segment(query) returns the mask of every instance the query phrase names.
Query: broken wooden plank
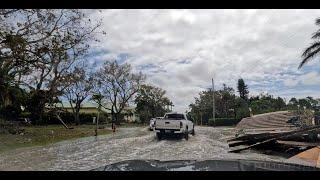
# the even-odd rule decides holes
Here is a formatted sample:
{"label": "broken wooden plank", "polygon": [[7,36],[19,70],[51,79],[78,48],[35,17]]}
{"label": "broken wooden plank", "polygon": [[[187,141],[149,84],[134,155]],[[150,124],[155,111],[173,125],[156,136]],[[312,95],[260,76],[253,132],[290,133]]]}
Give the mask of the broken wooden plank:
{"label": "broken wooden plank", "polygon": [[237,153],[237,150],[240,149],[245,149],[250,146],[248,145],[242,144],[244,145],[240,145],[236,148],[230,148],[229,152],[232,152]]}
{"label": "broken wooden plank", "polygon": [[249,129],[243,130],[243,133],[247,135],[252,134],[252,135],[255,134],[270,133],[270,134],[273,133],[280,133],[289,132],[299,129],[296,127],[285,128],[281,127],[283,128],[269,128],[261,129],[263,128],[257,129]]}
{"label": "broken wooden plank", "polygon": [[235,149],[228,152],[232,153],[237,153],[244,150],[251,149],[249,148],[255,147],[259,145],[274,141],[276,138],[271,138],[273,139],[269,139],[261,142],[259,142],[245,147],[242,147],[238,149]]}
{"label": "broken wooden plank", "polygon": [[313,146],[311,147],[316,146],[320,146],[320,142],[307,142],[293,141],[289,141],[277,140],[276,142],[280,144],[288,145],[299,146]]}
{"label": "broken wooden plank", "polygon": [[296,130],[300,130],[300,128],[260,128],[258,129],[247,129],[243,130],[243,134],[237,137],[232,138],[227,140],[227,142],[243,140],[246,140],[254,138],[257,139],[262,137],[266,137],[272,135],[276,135],[282,133],[291,132]]}
{"label": "broken wooden plank", "polygon": [[298,135],[314,131],[319,130],[320,126],[319,124],[319,126],[315,126],[302,129],[303,130],[298,130],[290,132],[282,133],[274,135],[270,135],[270,138],[256,143],[246,147],[233,150],[229,151],[230,152],[235,152],[233,153],[239,152],[243,150],[249,149],[253,147],[259,146],[259,145],[267,143],[278,140],[279,139],[289,137],[294,135]]}
{"label": "broken wooden plank", "polygon": [[243,141],[235,141],[231,143],[228,144],[230,148],[231,147],[235,147],[236,146],[248,144],[250,140],[247,140]]}
{"label": "broken wooden plank", "polygon": [[268,133],[264,133],[260,134],[253,134],[245,135],[237,137],[227,140],[227,142],[235,141],[244,140],[249,140],[249,139],[262,137],[267,135],[271,135]]}
{"label": "broken wooden plank", "polygon": [[74,128],[70,128],[67,126],[59,115],[60,114],[56,114],[57,118],[63,125],[66,129],[72,129]]}

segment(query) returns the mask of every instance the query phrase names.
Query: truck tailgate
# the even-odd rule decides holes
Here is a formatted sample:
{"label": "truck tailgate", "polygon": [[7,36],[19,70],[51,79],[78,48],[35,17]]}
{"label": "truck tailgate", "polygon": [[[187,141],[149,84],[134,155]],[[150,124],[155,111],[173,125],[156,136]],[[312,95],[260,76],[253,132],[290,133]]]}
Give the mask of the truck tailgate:
{"label": "truck tailgate", "polygon": [[180,129],[180,121],[178,120],[169,120],[163,119],[161,120],[157,120],[156,123],[155,128],[158,129]]}

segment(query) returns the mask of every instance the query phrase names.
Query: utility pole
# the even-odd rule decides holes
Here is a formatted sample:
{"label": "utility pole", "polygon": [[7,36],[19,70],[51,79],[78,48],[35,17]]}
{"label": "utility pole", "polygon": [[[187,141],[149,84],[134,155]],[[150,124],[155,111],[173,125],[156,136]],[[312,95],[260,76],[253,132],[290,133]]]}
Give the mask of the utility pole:
{"label": "utility pole", "polygon": [[200,111],[201,124],[202,127],[203,124],[202,111]]}
{"label": "utility pole", "polygon": [[212,95],[213,99],[212,97],[213,107],[213,115],[214,127],[215,125],[215,106],[214,93],[214,81],[212,77]]}
{"label": "utility pole", "polygon": [[99,103],[98,108],[98,112],[96,122],[95,132],[95,136],[98,136],[98,123],[100,115],[101,103]]}
{"label": "utility pole", "polygon": [[101,109],[102,105],[101,106],[103,97],[100,93],[98,94],[93,94],[92,96],[92,100],[94,100],[98,105],[98,111],[96,120],[95,124],[96,122],[95,132],[95,136],[98,136],[98,125],[100,114]]}

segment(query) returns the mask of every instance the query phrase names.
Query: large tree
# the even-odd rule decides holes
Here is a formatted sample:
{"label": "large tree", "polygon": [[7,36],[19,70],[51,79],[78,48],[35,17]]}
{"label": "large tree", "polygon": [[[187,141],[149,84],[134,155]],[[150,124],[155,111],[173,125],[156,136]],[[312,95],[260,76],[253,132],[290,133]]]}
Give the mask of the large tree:
{"label": "large tree", "polygon": [[287,107],[285,101],[280,97],[278,97],[276,98],[271,95],[267,94],[260,94],[259,96],[250,98],[250,106],[252,110],[253,114],[258,114],[276,111],[285,110]]}
{"label": "large tree", "polygon": [[[305,49],[302,55],[302,62],[300,63],[299,68],[300,68],[305,64],[308,62],[313,58],[318,55],[319,55],[320,51],[320,29],[318,29],[311,37],[314,41],[310,46]],[[320,18],[317,18],[315,22],[316,25],[320,26]]]}
{"label": "large tree", "polygon": [[[233,88],[229,87],[224,84],[222,89],[218,90],[214,92],[215,108],[215,117],[220,118],[235,117],[235,112],[237,111],[235,101],[236,96],[235,96]],[[195,121],[199,124],[207,124],[209,119],[212,118],[213,108],[212,100],[212,96],[213,94],[211,90],[207,90],[199,93],[199,97],[195,97],[195,102],[189,105],[190,110],[190,114]]]}
{"label": "large tree", "polygon": [[143,86],[142,84],[137,94],[135,99],[136,107],[136,112],[142,122],[146,122],[148,120],[153,117],[162,116],[167,112],[169,111],[169,110],[168,106],[172,104],[168,97],[165,96],[166,91],[158,87],[155,87],[151,85],[148,85],[144,84]]}
{"label": "large tree", "polygon": [[[26,38],[21,35],[17,33],[21,24],[15,24],[12,20],[12,15],[20,10],[6,10],[2,9],[0,11],[0,108],[3,108],[7,106],[11,105],[12,99],[11,100],[12,89],[16,89],[18,82],[22,75],[26,74],[29,70],[29,65],[33,60],[27,50],[27,43]],[[26,10],[21,10],[22,11],[28,11]]]}
{"label": "large tree", "polygon": [[298,104],[298,100],[294,97],[292,97],[289,101],[289,105],[297,106],[296,105]]}
{"label": "large tree", "polygon": [[306,97],[306,98],[309,102],[312,108],[316,108],[319,103],[317,100],[310,96]]}
{"label": "large tree", "polygon": [[75,67],[70,76],[66,77],[64,80],[65,87],[63,93],[64,95],[68,100],[72,109],[73,114],[77,125],[81,123],[79,117],[81,106],[84,100],[89,96],[91,91],[93,88],[93,81],[94,77],[86,71],[85,67],[83,62],[82,66]]}
{"label": "large tree", "polygon": [[221,101],[219,102],[218,102],[217,106],[221,106],[224,108],[221,108],[221,114],[223,114],[225,118],[226,117],[232,116],[235,114],[230,114],[230,110],[234,112],[235,108],[235,96],[234,89],[230,87],[226,86],[226,84],[223,84],[223,88],[220,90],[218,92],[219,98],[217,99]]}
{"label": "large tree", "polygon": [[238,80],[237,88],[240,96],[242,99],[247,100],[248,98],[249,93],[248,88],[243,79],[242,78]]}
{"label": "large tree", "polygon": [[[103,96],[103,100],[104,104],[100,104],[105,108],[111,110],[116,123],[120,123],[119,120],[120,114],[124,109],[124,108],[128,106],[130,101],[133,97],[138,91],[141,84],[145,81],[145,76],[141,73],[134,73],[130,64],[125,63],[120,65],[117,61],[106,61],[101,69],[97,73],[95,78],[96,82],[95,93]],[[105,104],[107,103],[111,104],[111,108]]]}
{"label": "large tree", "polygon": [[68,71],[76,61],[82,58],[88,51],[90,41],[95,40],[94,35],[101,22],[95,22],[90,20],[83,11],[69,9],[67,10],[35,9],[33,10],[1,10],[0,39],[0,66],[1,76],[10,78],[0,78],[3,81],[10,81],[23,86],[30,90],[31,94],[29,104],[29,109],[33,114],[35,119],[41,119],[45,104],[51,102],[63,92],[63,87],[60,82],[68,75]]}
{"label": "large tree", "polygon": [[309,99],[307,98],[302,98],[304,99],[299,99],[298,102],[302,109],[303,108],[305,107],[309,109],[313,107],[312,106]]}

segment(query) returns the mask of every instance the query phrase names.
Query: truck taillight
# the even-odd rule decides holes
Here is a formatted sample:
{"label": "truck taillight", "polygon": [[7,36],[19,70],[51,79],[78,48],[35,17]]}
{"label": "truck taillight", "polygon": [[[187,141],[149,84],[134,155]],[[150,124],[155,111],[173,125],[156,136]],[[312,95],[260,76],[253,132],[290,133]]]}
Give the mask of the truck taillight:
{"label": "truck taillight", "polygon": [[182,128],[183,124],[180,120],[180,128]]}

